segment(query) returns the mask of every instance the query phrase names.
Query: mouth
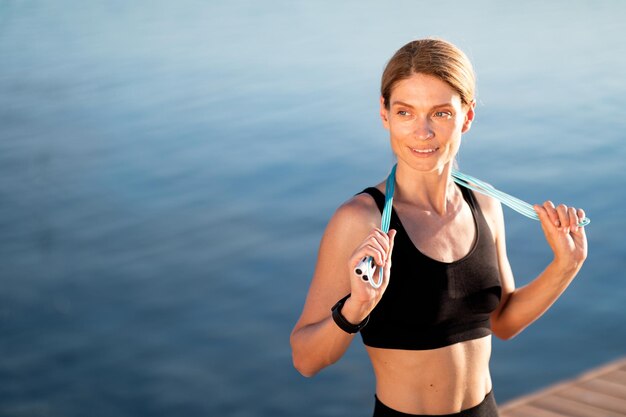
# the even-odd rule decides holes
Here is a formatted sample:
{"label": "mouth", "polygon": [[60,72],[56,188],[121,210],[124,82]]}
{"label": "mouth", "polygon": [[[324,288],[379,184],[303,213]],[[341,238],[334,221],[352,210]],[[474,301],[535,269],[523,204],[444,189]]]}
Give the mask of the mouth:
{"label": "mouth", "polygon": [[413,153],[417,155],[422,157],[426,157],[431,155],[435,153],[440,148],[436,147],[432,147],[430,148],[425,148],[421,149],[415,148],[410,148]]}

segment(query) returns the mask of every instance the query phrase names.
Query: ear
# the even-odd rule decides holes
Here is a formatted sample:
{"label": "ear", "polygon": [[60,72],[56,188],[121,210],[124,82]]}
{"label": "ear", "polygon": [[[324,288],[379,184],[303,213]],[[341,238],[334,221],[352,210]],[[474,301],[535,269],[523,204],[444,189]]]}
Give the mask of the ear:
{"label": "ear", "polygon": [[385,129],[389,130],[389,112],[385,106],[385,101],[383,97],[381,95],[380,100],[380,115],[383,125]]}
{"label": "ear", "polygon": [[472,122],[473,122],[475,115],[475,109],[476,101],[472,100],[468,106],[466,111],[465,118],[462,129],[462,133],[465,133],[470,130]]}

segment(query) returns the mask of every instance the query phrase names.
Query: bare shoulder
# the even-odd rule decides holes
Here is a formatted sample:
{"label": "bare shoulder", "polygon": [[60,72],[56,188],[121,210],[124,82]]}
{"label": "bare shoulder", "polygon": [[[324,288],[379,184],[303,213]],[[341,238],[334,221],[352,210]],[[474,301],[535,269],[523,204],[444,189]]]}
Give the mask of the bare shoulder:
{"label": "bare shoulder", "polygon": [[335,270],[330,274],[327,268],[334,268],[339,263],[347,262],[352,252],[371,231],[380,224],[381,214],[372,196],[364,193],[354,196],[339,206],[331,218],[322,237],[319,250],[314,280],[319,277],[325,278],[337,276]]}
{"label": "bare shoulder", "polygon": [[369,231],[380,222],[381,214],[373,197],[366,193],[362,193],[355,196],[345,202],[336,210],[329,223],[329,227],[343,229],[354,232],[360,229]]}

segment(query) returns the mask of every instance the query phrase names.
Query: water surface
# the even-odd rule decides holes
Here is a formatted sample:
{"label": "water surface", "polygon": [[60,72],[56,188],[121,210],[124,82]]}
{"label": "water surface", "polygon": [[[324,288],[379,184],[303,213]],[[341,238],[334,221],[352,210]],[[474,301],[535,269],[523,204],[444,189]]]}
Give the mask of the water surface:
{"label": "water surface", "polygon": [[[584,207],[593,221],[588,230],[590,257],[576,280],[548,313],[513,341],[495,341],[491,366],[497,400],[501,403],[625,354],[624,325],[624,189],[626,74],[626,5],[620,2],[526,2],[522,6],[483,1],[467,4],[400,2],[210,2],[185,0],[181,2],[0,2],[0,334],[0,414],[10,416],[313,416],[370,415],[373,402],[374,379],[362,345],[356,342],[341,361],[312,379],[304,379],[292,368],[288,337],[303,305],[323,228],[337,206],[358,191],[383,179],[393,163],[387,136],[377,118],[379,76],[386,61],[397,48],[414,37],[438,36],[451,40],[468,52],[478,72],[479,103],[476,123],[464,139],[459,158],[463,170],[529,202],[552,200]],[[506,209],[508,254],[519,286],[530,282],[551,260],[538,224]]]}

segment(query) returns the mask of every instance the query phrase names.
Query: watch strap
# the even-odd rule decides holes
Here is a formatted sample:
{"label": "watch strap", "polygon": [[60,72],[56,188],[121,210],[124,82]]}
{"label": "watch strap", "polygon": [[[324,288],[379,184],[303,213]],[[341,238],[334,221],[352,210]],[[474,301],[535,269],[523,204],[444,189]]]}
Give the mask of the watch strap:
{"label": "watch strap", "polygon": [[359,332],[362,328],[366,326],[369,321],[369,315],[360,323],[355,325],[346,320],[344,316],[341,314],[341,310],[345,302],[352,294],[349,294],[343,298],[336,303],[331,309],[332,313],[332,317],[337,326],[347,333],[352,334]]}

